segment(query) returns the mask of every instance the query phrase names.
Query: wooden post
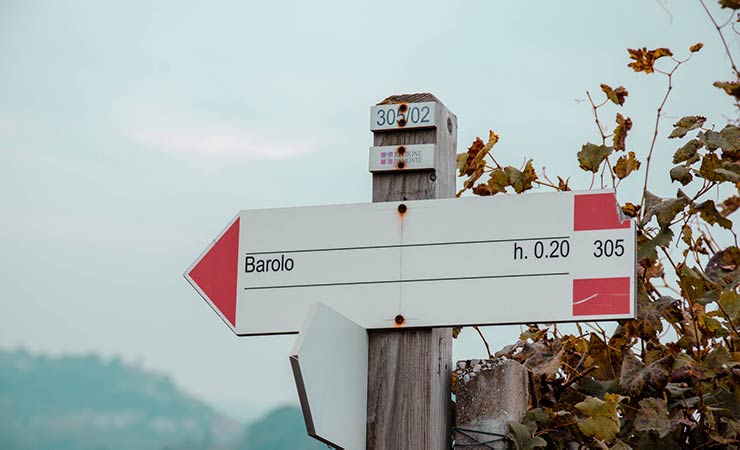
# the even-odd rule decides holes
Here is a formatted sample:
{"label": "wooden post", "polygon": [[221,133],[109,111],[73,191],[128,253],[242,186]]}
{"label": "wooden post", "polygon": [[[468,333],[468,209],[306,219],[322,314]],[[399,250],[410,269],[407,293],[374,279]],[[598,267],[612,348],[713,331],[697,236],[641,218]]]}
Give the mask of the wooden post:
{"label": "wooden post", "polygon": [[[450,389],[452,358],[452,333],[450,328],[385,330],[369,330],[367,432],[367,450],[403,449],[438,450],[450,449]],[[457,118],[431,93],[390,96],[378,104],[393,104],[431,102],[437,103],[435,127],[374,131],[374,146],[425,144],[435,144],[435,170],[415,171],[396,171],[373,174],[373,202],[450,198],[455,196],[455,165],[457,134]]]}

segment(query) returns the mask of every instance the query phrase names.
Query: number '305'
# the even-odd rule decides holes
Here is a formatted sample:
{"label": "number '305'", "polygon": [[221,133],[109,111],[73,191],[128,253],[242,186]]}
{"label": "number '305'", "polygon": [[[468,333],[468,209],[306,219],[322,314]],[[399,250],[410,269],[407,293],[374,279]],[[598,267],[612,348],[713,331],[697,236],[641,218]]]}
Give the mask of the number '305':
{"label": "number '305'", "polygon": [[598,258],[603,257],[612,257],[614,256],[619,257],[624,255],[625,250],[623,245],[624,239],[618,239],[614,240],[608,239],[603,240],[595,240],[594,243],[595,248],[594,249],[593,255]]}

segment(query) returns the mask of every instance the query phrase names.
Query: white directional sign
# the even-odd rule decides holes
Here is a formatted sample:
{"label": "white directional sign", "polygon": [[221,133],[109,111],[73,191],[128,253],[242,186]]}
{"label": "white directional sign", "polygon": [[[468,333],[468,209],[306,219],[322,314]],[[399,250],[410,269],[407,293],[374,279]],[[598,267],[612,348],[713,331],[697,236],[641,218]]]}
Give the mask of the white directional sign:
{"label": "white directional sign", "polygon": [[366,328],[419,327],[460,325],[610,320],[635,316],[635,223],[622,215],[613,192],[607,191],[540,193],[484,197],[241,211],[187,271],[185,276],[237,335],[250,335],[298,332],[312,302],[321,301]]}
{"label": "white directional sign", "polygon": [[371,107],[371,131],[413,128],[436,127],[437,102],[423,102],[421,103],[402,103],[377,105]]}
{"label": "white directional sign", "polygon": [[377,172],[407,170],[417,170],[434,169],[435,148],[435,144],[419,144],[417,145],[380,146],[378,147],[370,147],[369,172]]}
{"label": "white directional sign", "polygon": [[368,335],[365,329],[323,304],[315,303],[311,308],[294,346],[290,359],[308,434],[338,449],[366,449],[367,380],[368,376]]}

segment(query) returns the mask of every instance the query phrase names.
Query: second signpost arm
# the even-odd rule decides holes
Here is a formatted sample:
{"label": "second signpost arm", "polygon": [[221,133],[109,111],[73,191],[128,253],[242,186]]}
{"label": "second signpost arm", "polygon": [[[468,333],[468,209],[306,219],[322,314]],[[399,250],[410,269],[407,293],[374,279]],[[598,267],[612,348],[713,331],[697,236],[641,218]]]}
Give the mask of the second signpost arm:
{"label": "second signpost arm", "polygon": [[[399,330],[369,330],[367,432],[367,450],[396,449],[446,449],[450,447],[450,387],[452,359],[452,333],[450,328]],[[374,132],[374,146],[395,146],[421,144],[435,144],[435,170],[411,171],[397,170],[373,174],[373,202],[450,198],[455,196],[455,165],[457,134],[457,118],[432,94],[393,95],[380,104],[403,104],[427,102],[436,102],[435,126],[430,128],[400,128]],[[404,317],[397,317],[401,323]]]}

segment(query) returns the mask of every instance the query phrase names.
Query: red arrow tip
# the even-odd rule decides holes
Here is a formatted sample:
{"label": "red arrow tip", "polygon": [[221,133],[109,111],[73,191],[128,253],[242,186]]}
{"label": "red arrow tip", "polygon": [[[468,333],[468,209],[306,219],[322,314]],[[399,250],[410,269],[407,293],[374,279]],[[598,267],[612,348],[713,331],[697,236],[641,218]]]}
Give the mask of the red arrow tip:
{"label": "red arrow tip", "polygon": [[238,261],[239,233],[239,217],[214,244],[188,274],[203,293],[231,324],[235,327]]}

